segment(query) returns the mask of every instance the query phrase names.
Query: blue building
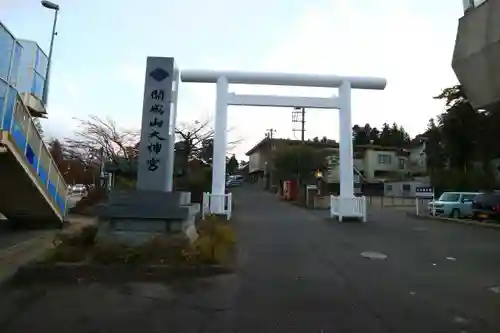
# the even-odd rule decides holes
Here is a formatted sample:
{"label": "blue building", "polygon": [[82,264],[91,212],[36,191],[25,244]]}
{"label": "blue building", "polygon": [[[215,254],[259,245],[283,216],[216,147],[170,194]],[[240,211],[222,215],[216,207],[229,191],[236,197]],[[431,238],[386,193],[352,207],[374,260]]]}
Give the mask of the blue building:
{"label": "blue building", "polygon": [[31,112],[32,116],[37,117],[43,116],[47,113],[41,100],[45,83],[48,58],[36,42],[16,39],[0,21],[0,113],[2,114],[8,106],[12,111],[17,94],[25,104]]}
{"label": "blue building", "polygon": [[36,42],[25,40],[19,40],[22,47],[22,52],[19,63],[17,82],[17,88],[20,93],[29,93],[41,100],[42,100],[43,90],[45,83],[48,60],[47,56],[41,49]]}
{"label": "blue building", "polygon": [[[12,111],[15,105],[16,99],[18,92],[16,88],[20,61],[22,52],[22,46],[20,42],[16,40],[12,34],[0,23],[0,120],[0,128],[10,128],[10,122],[5,118],[5,114]],[[5,123],[7,120],[9,123]]]}

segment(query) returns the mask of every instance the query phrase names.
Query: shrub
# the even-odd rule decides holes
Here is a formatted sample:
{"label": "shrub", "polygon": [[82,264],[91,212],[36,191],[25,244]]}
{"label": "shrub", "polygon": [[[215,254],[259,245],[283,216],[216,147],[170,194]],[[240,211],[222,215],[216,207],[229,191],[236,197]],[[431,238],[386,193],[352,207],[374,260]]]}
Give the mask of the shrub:
{"label": "shrub", "polygon": [[199,224],[199,237],[194,244],[200,258],[200,262],[222,264],[228,260],[231,251],[236,243],[236,239],[234,231],[223,217],[215,215],[209,215]]}
{"label": "shrub", "polygon": [[155,237],[149,242],[142,246],[142,250],[144,254],[144,258],[147,262],[154,263],[164,264],[166,263],[174,265],[183,264],[186,260],[186,255],[190,249],[191,245],[190,241],[185,235],[178,235],[168,236],[163,235]]}
{"label": "shrub", "polygon": [[53,244],[57,247],[61,245],[70,246],[75,246],[80,247],[86,249],[94,245],[95,243],[95,239],[97,232],[97,226],[85,226],[77,233],[65,232],[61,232],[56,235]]}
{"label": "shrub", "polygon": [[50,256],[49,255],[44,261],[53,262],[80,262],[86,259],[89,248],[95,244],[95,239],[97,232],[97,227],[93,226],[86,226],[76,233],[68,232],[59,232],[54,238],[53,242],[54,248]]}
{"label": "shrub", "polygon": [[63,244],[59,244],[54,250],[50,257],[47,261],[61,262],[66,263],[72,263],[84,261],[86,259],[87,253],[86,249],[82,247],[73,245]]}
{"label": "shrub", "polygon": [[144,244],[134,246],[112,241],[99,242],[93,249],[91,259],[95,262],[103,264],[161,264],[176,266],[184,264],[193,264],[198,263],[198,256],[188,238],[180,235],[166,236],[162,235],[151,238],[151,240]]}
{"label": "shrub", "polygon": [[199,226],[199,237],[193,244],[185,235],[160,235],[143,244],[134,246],[111,240],[96,242],[95,237],[98,229],[94,226],[84,227],[79,233],[60,233],[54,240],[55,250],[47,261],[52,262],[79,262],[87,259],[93,262],[106,265],[113,264],[140,265],[156,264],[178,266],[187,265],[224,264],[228,262],[236,241],[234,232],[230,225],[225,221],[225,217],[210,214]]}
{"label": "shrub", "polygon": [[92,251],[91,256],[92,261],[102,264],[138,264],[144,261],[144,254],[141,252],[139,247],[131,246],[114,241],[103,241],[96,244]]}

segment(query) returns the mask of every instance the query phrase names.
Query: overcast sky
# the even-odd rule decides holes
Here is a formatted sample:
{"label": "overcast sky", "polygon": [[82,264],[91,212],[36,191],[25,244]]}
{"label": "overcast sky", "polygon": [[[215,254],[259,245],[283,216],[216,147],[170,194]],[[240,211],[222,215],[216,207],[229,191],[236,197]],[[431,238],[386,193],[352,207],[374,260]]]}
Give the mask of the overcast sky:
{"label": "overcast sky", "polygon": [[[74,117],[85,117],[89,114],[113,117],[122,127],[140,128],[146,56],[174,56],[180,68],[227,69],[284,72],[301,72],[358,76],[382,76],[388,79],[386,91],[353,92],[353,123],[379,125],[385,122],[402,124],[413,136],[423,131],[429,119],[443,111],[443,103],[432,99],[442,88],[458,83],[450,65],[458,20],[463,13],[462,0],[256,0],[252,1],[234,0],[58,0],[61,10],[54,53],[49,102],[49,120],[42,121],[47,133],[56,137],[70,136],[75,126]],[[267,128],[277,129],[275,136],[293,138],[291,109],[282,108],[229,107],[230,139],[243,138],[243,143],[235,150],[240,160],[249,148],[262,138]],[[0,0],[0,19],[16,37],[35,40],[48,52],[53,12],[41,7],[38,0]],[[181,84],[178,110],[180,121],[190,121],[211,116],[215,105],[215,86],[205,84]],[[338,116],[336,110],[310,110],[307,114],[306,137],[324,136],[338,140]],[[289,94],[311,96],[330,96],[333,92],[315,88],[257,87],[244,86],[232,88],[236,92]]]}

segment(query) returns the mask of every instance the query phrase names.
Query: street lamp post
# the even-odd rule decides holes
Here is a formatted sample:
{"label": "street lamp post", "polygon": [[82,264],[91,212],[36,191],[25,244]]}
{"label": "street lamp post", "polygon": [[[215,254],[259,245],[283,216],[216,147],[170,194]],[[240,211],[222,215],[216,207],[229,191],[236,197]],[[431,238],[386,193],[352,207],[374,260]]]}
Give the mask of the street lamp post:
{"label": "street lamp post", "polygon": [[53,50],[54,39],[57,34],[56,29],[58,14],[59,9],[60,9],[59,5],[49,1],[43,0],[41,3],[43,7],[50,9],[55,11],[52,34],[51,39],[48,59],[47,63],[46,74],[45,82],[42,94],[42,101],[45,108],[47,104],[48,94],[48,89],[50,81],[50,73]]}

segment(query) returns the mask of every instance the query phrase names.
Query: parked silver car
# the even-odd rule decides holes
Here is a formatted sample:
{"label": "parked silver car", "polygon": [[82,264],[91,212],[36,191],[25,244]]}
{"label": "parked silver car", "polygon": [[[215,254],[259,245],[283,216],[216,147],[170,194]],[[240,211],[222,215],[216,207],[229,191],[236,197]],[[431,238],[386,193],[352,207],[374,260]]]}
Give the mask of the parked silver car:
{"label": "parked silver car", "polygon": [[227,182],[226,180],[226,187],[235,187],[240,186],[243,184],[244,180],[243,176],[239,175],[230,175],[228,178]]}
{"label": "parked silver car", "polygon": [[431,201],[428,205],[429,214],[441,215],[442,216],[447,216],[455,218],[472,216],[472,200],[480,193],[472,192],[445,192],[435,201]]}

